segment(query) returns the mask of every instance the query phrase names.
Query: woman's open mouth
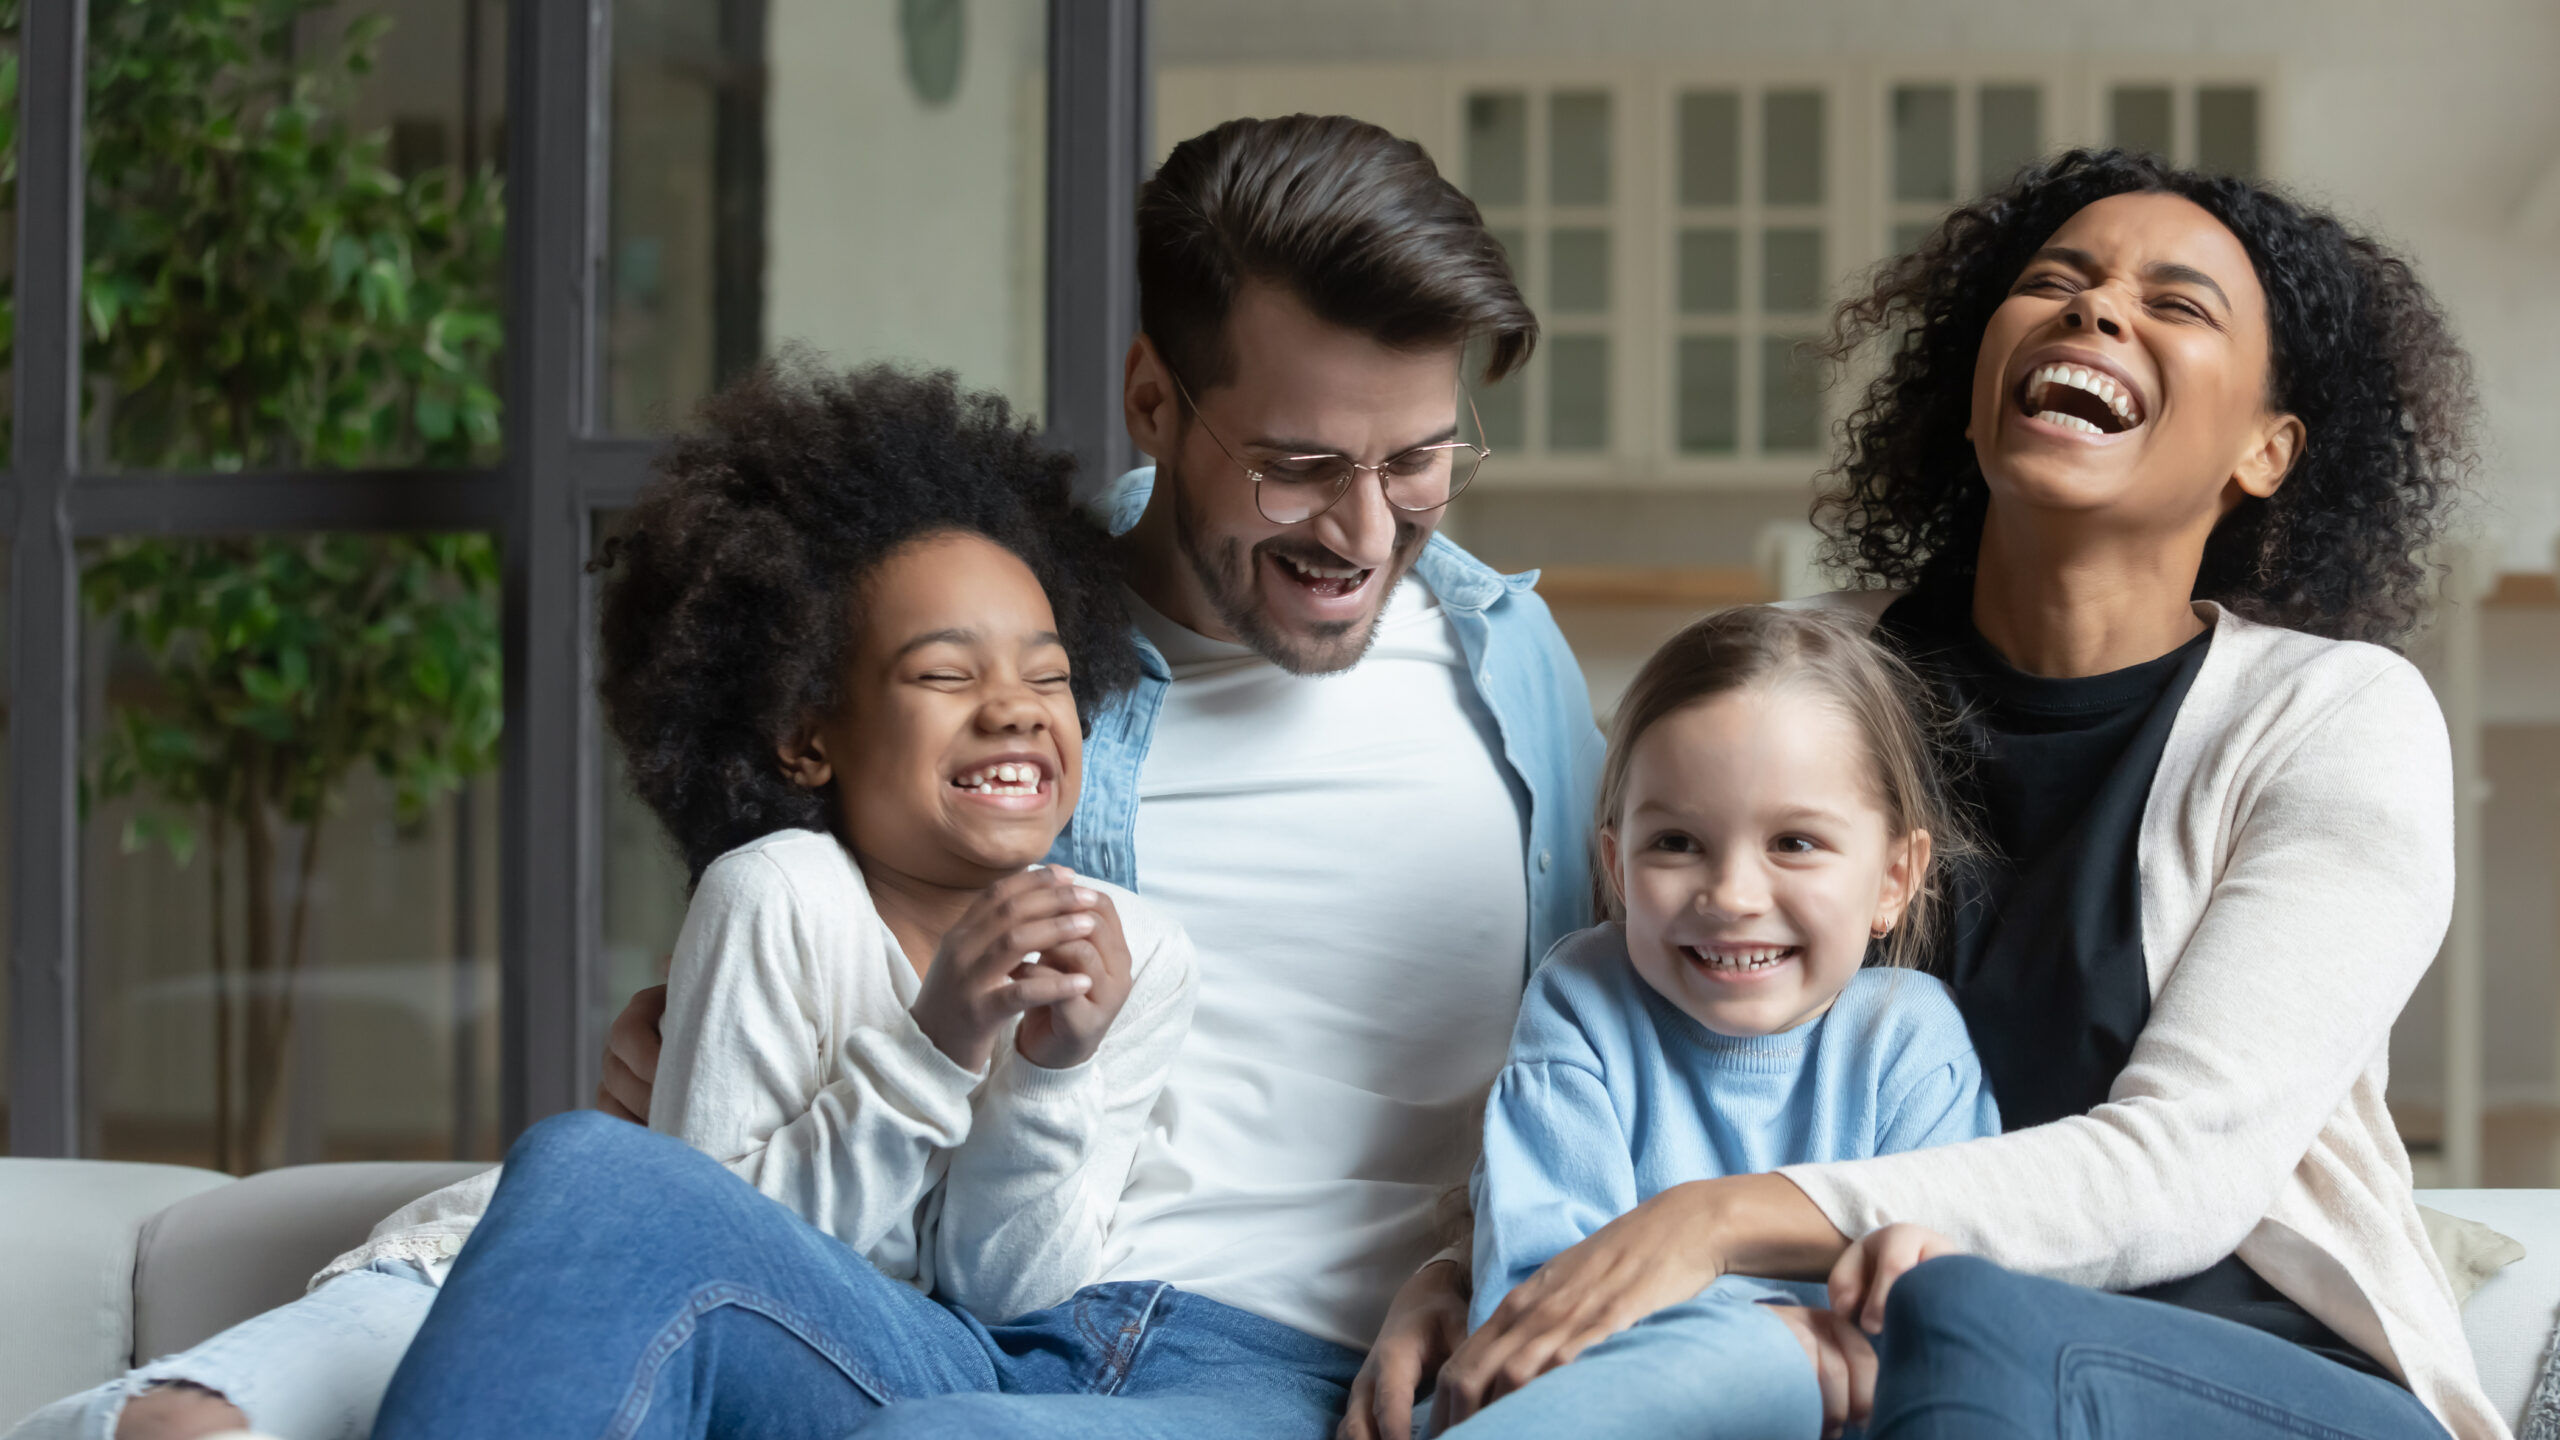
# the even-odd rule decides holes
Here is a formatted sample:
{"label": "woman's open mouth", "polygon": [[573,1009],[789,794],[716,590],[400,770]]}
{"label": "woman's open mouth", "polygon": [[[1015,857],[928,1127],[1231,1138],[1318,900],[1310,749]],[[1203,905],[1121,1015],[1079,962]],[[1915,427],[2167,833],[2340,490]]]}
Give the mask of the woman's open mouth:
{"label": "woman's open mouth", "polygon": [[1778,969],[1801,954],[1801,947],[1730,945],[1703,946],[1683,945],[1677,948],[1690,964],[1711,978],[1723,981],[1738,981],[1756,978]]}
{"label": "woman's open mouth", "polygon": [[2015,400],[2021,412],[2032,419],[2070,431],[2098,436],[2117,435],[2138,427],[2145,419],[2139,397],[2129,388],[2101,370],[2067,363],[2050,363],[2034,367],[2020,383]]}

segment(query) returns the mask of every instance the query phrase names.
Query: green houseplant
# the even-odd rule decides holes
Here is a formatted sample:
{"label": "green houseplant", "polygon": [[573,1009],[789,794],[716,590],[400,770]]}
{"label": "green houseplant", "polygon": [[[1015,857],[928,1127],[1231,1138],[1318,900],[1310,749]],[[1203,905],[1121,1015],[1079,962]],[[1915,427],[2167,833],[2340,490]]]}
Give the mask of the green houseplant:
{"label": "green houseplant", "polygon": [[[497,456],[503,215],[497,176],[440,168],[401,178],[386,166],[387,135],[356,130],[342,117],[347,98],[372,68],[386,22],[369,16],[310,46],[325,0],[91,0],[84,368],[89,452],[122,467],[198,471],[488,463]],[[202,851],[211,871],[217,1165],[245,1171],[281,1163],[296,984],[309,965],[311,907],[328,818],[360,766],[380,773],[406,819],[494,763],[500,716],[496,556],[487,536],[314,535],[110,540],[87,554],[82,583],[87,604],[147,665],[150,683],[113,700],[106,732],[92,743],[84,797],[143,801],[122,837],[128,849],[158,843],[184,866]]]}

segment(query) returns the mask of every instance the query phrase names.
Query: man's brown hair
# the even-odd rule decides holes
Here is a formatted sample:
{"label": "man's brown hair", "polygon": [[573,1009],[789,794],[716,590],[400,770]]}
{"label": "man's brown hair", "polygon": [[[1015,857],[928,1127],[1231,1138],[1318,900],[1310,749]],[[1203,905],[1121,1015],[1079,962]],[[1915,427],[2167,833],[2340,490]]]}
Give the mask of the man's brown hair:
{"label": "man's brown hair", "polygon": [[1519,368],[1533,349],[1539,328],[1476,205],[1441,175],[1421,146],[1349,116],[1301,116],[1231,120],[1179,144],[1138,194],[1137,246],[1142,328],[1173,372],[1196,396],[1231,378],[1236,358],[1224,334],[1236,296],[1247,280],[1273,284],[1289,292],[1318,317],[1398,349],[1481,344],[1487,384]]}

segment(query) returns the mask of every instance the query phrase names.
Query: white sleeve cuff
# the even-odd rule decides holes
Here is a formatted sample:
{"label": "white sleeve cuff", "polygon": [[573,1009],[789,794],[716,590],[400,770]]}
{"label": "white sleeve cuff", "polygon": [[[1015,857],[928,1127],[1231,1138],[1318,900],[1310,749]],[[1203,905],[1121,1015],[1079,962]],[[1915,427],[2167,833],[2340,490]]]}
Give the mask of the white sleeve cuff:
{"label": "white sleeve cuff", "polygon": [[1061,1068],[1045,1067],[1025,1057],[1008,1043],[1000,1063],[995,1066],[998,1088],[1036,1103],[1058,1101],[1080,1096],[1103,1081],[1100,1051],[1075,1065]]}

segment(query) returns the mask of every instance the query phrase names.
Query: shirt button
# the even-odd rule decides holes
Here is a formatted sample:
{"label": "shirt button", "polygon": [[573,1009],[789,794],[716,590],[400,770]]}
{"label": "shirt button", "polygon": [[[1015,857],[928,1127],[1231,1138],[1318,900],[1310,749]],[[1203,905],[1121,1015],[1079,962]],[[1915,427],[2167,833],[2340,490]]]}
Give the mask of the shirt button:
{"label": "shirt button", "polygon": [[1542,849],[1538,856],[1537,862],[1539,870],[1543,873],[1550,868],[1552,856],[1551,851]]}

